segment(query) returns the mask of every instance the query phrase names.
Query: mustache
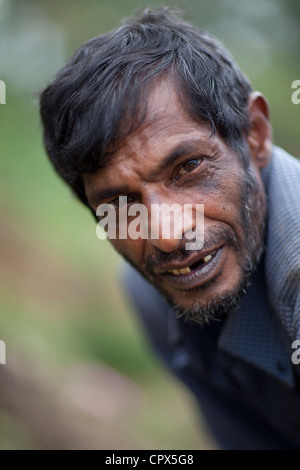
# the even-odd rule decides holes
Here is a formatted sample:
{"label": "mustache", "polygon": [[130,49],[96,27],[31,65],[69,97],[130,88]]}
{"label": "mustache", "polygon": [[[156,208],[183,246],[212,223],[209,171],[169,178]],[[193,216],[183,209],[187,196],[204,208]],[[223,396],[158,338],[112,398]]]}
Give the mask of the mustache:
{"label": "mustache", "polygon": [[207,229],[204,235],[204,243],[201,250],[186,250],[185,245],[186,241],[184,236],[182,242],[176,250],[170,253],[164,252],[155,247],[154,246],[155,251],[145,259],[144,268],[149,275],[153,274],[154,270],[162,265],[174,263],[180,263],[184,264],[184,261],[190,259],[193,254],[208,251],[224,244],[231,246],[236,250],[239,250],[239,245],[238,240],[233,231],[228,228],[212,228]]}

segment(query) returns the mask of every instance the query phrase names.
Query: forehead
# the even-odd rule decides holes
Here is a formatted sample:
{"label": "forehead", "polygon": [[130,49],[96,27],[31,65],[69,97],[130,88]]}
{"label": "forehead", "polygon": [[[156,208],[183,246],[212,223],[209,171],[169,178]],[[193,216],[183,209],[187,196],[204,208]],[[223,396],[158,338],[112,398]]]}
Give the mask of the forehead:
{"label": "forehead", "polygon": [[225,145],[217,135],[212,135],[210,126],[207,122],[201,124],[195,121],[187,114],[175,89],[170,80],[164,80],[154,85],[148,97],[145,117],[140,127],[120,142],[116,151],[112,154],[106,167],[91,175],[83,175],[87,193],[100,186],[108,187],[111,183],[115,185],[116,180],[127,180],[137,177],[146,181],[150,179],[157,169],[161,167],[162,162],[172,155],[176,155],[176,151],[183,153],[185,148],[187,154],[196,151],[200,153],[212,154]]}
{"label": "forehead", "polygon": [[117,160],[138,158],[139,161],[144,160],[145,164],[149,163],[159,157],[174,146],[184,140],[199,138],[208,143],[211,139],[211,129],[209,124],[200,124],[194,121],[186,112],[176,91],[174,86],[170,80],[164,80],[155,84],[148,97],[145,117],[140,127],[134,132],[125,138],[113,156],[114,163],[115,165]]}

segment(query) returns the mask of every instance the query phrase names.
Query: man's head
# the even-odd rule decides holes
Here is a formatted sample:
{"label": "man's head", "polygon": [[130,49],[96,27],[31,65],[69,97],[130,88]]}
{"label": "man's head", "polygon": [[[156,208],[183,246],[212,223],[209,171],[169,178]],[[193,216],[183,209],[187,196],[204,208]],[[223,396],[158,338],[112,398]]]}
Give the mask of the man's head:
{"label": "man's head", "polygon": [[[111,241],[118,251],[160,290],[178,311],[199,322],[206,320],[218,313],[235,307],[262,255],[266,206],[265,196],[259,170],[268,163],[271,153],[271,134],[266,101],[260,94],[254,93],[248,81],[230,55],[215,38],[189,25],[167,11],[157,12],[147,12],[140,17],[127,21],[121,28],[92,40],[83,46],[43,93],[41,99],[41,110],[47,151],[56,169],[84,203],[95,213],[99,204],[111,202],[117,206],[118,196],[127,195],[129,204],[136,202],[143,203],[151,212],[151,204],[204,204],[204,246],[198,251],[185,251],[185,232],[181,238],[116,239]],[[191,230],[196,221],[191,218]]]}

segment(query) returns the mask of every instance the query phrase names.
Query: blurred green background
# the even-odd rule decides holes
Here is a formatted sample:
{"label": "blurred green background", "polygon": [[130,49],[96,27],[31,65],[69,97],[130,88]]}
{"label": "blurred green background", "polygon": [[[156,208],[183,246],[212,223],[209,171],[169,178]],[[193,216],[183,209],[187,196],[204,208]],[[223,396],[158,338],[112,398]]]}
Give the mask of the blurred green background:
{"label": "blurred green background", "polygon": [[173,5],[185,11],[187,19],[221,39],[233,54],[256,88],[269,98],[275,142],[296,156],[300,156],[299,128],[300,106],[291,104],[292,82],[300,78],[300,2],[296,0],[209,0],[151,2],[130,0],[0,0],[0,79],[5,81],[7,89],[6,104],[0,106],[0,212],[1,216],[0,245],[1,266],[0,279],[1,306],[0,325],[0,339],[5,341],[7,349],[7,365],[0,365],[0,449],[80,448],[119,449],[209,449],[216,447],[204,426],[189,393],[163,369],[149,349],[137,322],[117,281],[120,259],[107,242],[96,239],[94,220],[53,172],[42,146],[37,94],[82,42],[117,26],[121,20],[138,8],[159,5]]}

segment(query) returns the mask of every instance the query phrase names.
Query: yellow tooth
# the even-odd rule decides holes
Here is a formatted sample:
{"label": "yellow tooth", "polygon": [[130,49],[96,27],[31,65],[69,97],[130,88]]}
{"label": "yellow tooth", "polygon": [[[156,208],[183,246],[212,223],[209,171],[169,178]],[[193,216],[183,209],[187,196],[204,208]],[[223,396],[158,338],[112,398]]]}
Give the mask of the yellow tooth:
{"label": "yellow tooth", "polygon": [[175,275],[179,275],[179,273],[180,275],[179,270],[168,270],[168,273],[171,273]]}
{"label": "yellow tooth", "polygon": [[188,267],[184,268],[178,270],[180,274],[187,274],[191,272],[190,268]]}
{"label": "yellow tooth", "polygon": [[191,272],[190,268],[188,267],[185,268],[172,270],[169,270],[168,272],[173,274],[177,276],[181,274],[187,274]]}
{"label": "yellow tooth", "polygon": [[212,255],[208,255],[203,258],[204,263],[206,263],[212,259]]}

